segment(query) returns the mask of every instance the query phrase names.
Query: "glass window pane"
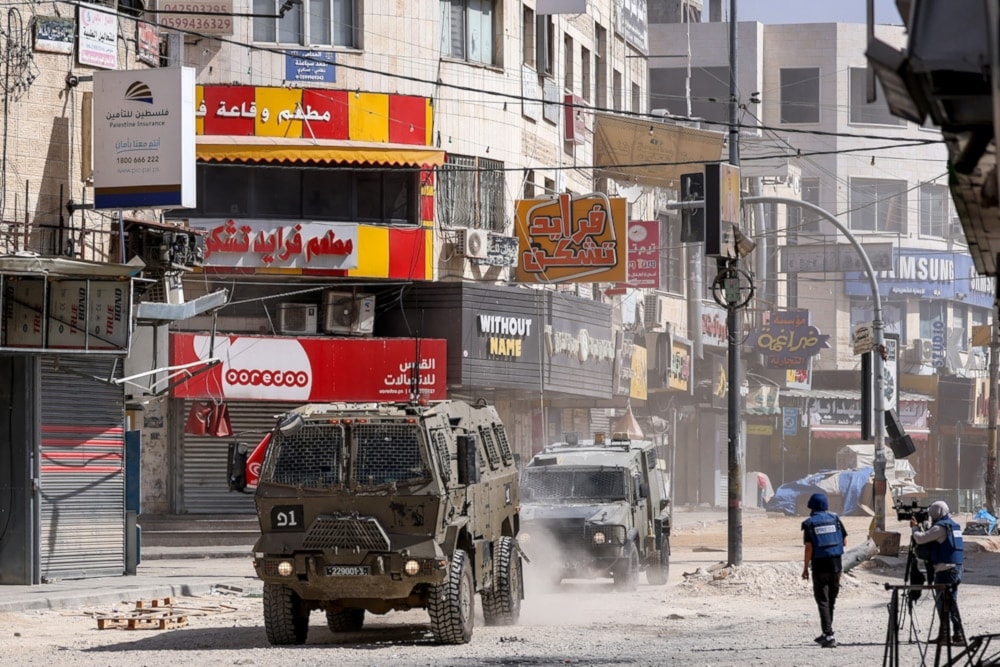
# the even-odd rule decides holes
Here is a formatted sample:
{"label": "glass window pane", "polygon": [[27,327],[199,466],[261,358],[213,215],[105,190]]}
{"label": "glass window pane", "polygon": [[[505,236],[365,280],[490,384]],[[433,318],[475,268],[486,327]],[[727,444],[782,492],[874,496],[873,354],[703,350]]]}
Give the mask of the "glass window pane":
{"label": "glass window pane", "polygon": [[[276,23],[274,18],[255,17],[252,19],[253,41],[258,42],[275,42],[275,31]],[[272,15],[276,13],[276,9],[274,0],[253,0],[253,13],[260,15]]]}
{"label": "glass window pane", "polygon": [[294,4],[290,10],[286,12],[284,18],[278,19],[278,39],[279,43],[302,44],[302,33],[301,29],[302,21],[302,6],[298,4]]}
{"label": "glass window pane", "polygon": [[850,79],[850,99],[849,122],[854,123],[889,125],[902,126],[906,121],[892,115],[889,111],[885,96],[881,88],[881,84],[877,81],[877,100],[873,103],[867,103],[866,68],[851,68],[849,73]]}
{"label": "glass window pane", "polygon": [[352,187],[352,177],[348,171],[311,169],[302,172],[302,197],[303,217],[307,219],[336,220],[349,220],[353,218],[351,201]]}
{"label": "glass window pane", "polygon": [[381,205],[382,201],[382,183],[381,174],[374,172],[359,172],[356,177],[357,193],[357,220],[362,221],[380,221],[382,217]]}
{"label": "glass window pane", "polygon": [[790,68],[781,70],[780,76],[781,94],[781,123],[814,123],[819,122],[819,68]]}
{"label": "glass window pane", "polygon": [[203,212],[208,216],[245,216],[250,214],[250,170],[240,167],[207,166],[203,165],[198,168],[204,171]]}
{"label": "glass window pane", "polygon": [[331,45],[331,29],[330,0],[309,0],[309,43],[313,45]]}
{"label": "glass window pane", "polygon": [[333,36],[335,45],[352,47],[357,46],[355,39],[357,32],[357,28],[355,14],[355,0],[334,0],[333,14],[334,34]]}
{"label": "glass window pane", "polygon": [[388,172],[384,174],[383,186],[384,206],[385,218],[387,222],[405,223],[418,222],[411,215],[412,190],[411,185],[414,179],[410,174],[403,172]]}
{"label": "glass window pane", "polygon": [[301,173],[298,169],[269,167],[257,167],[254,171],[254,215],[258,217],[278,217],[282,218],[301,217]]}

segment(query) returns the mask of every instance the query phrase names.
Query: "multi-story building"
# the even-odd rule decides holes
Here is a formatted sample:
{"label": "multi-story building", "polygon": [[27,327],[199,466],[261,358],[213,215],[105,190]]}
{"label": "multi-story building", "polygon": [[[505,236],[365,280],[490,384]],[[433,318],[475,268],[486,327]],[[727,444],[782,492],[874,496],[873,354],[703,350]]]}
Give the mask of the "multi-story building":
{"label": "multi-story building", "polygon": [[[769,25],[748,22],[737,25],[737,102],[745,193],[768,194],[768,184],[790,184],[794,192],[783,193],[826,210],[868,248],[879,286],[886,335],[898,340],[898,392],[890,399],[919,450],[912,460],[922,485],[971,488],[981,476],[984,415],[973,410],[975,390],[985,367],[972,341],[973,327],[987,323],[993,294],[992,280],[977,276],[949,196],[947,153],[934,127],[913,124],[890,114],[881,92],[873,103],[867,97],[866,25],[841,24]],[[869,282],[861,271],[840,269],[830,258],[848,242],[835,225],[814,211],[778,202],[753,206],[752,236],[765,242],[748,261],[755,271],[758,294],[747,315],[748,341],[752,344],[771,311],[806,311],[808,323],[829,337],[828,345],[796,374],[770,371],[758,353],[748,358],[748,384],[779,385],[784,418],[747,416],[747,469],[765,471],[774,481],[788,481],[836,464],[836,452],[845,444],[860,442],[860,357],[853,352],[853,328],[872,322],[874,302]],[[672,115],[695,117],[708,126],[729,128],[730,24],[717,20],[701,22],[697,3],[683,3],[694,21],[684,22],[680,10],[650,17],[650,107],[668,108]],[[702,446],[708,437],[686,455],[680,449],[678,473],[715,468],[725,475],[725,457]],[[903,26],[875,26],[876,37],[898,47],[906,42]],[[760,165],[779,161],[795,167],[788,177],[762,175]],[[703,482],[700,491],[688,486],[688,500],[702,499],[714,489]],[[965,434],[960,465],[951,440]],[[959,415],[946,424],[932,418],[938,415]],[[946,392],[938,392],[942,382],[956,383]]]}
{"label": "multi-story building", "polygon": [[[646,373],[630,304],[623,319],[615,280],[559,280],[518,278],[517,203],[561,195],[598,206],[615,221],[613,265],[625,263],[625,218],[654,220],[653,195],[609,168],[594,168],[599,112],[624,118],[647,116],[645,3],[588,2],[575,14],[549,14],[544,2],[420,0],[404,6],[369,0],[238,1],[228,4],[165,5],[146,11],[136,5],[73,7],[70,16],[25,16],[16,72],[5,98],[3,205],[8,252],[31,250],[44,257],[0,263],[0,274],[33,273],[5,286],[6,302],[28,328],[55,318],[47,300],[57,277],[81,282],[52,303],[87,311],[108,305],[90,291],[117,279],[135,301],[133,331],[123,302],[125,339],[116,327],[93,342],[89,318],[69,323],[79,360],[45,334],[16,351],[14,319],[5,319],[3,352],[13,384],[25,385],[37,409],[11,429],[24,435],[10,483],[19,489],[17,530],[0,548],[29,554],[16,562],[5,557],[0,580],[26,584],[70,572],[84,576],[122,569],[127,496],[134,515],[252,512],[251,498],[228,492],[225,480],[229,439],[254,444],[279,411],[305,401],[482,398],[497,403],[521,458],[567,431],[608,430],[616,410],[643,403]],[[116,166],[151,148],[149,138],[109,135],[104,131],[149,115],[166,100],[153,116],[190,118],[190,125],[155,138],[155,148],[192,150],[194,165],[175,201],[157,183],[152,200],[120,204],[130,191],[90,167],[115,154]],[[149,85],[151,69],[181,72],[171,92]],[[111,100],[101,82],[108,71],[135,79]],[[31,493],[37,456],[43,458],[40,498]],[[101,534],[99,558],[82,535]],[[81,515],[79,533],[67,528],[65,517]],[[35,291],[16,290],[31,277]],[[131,430],[139,446],[126,450]]]}

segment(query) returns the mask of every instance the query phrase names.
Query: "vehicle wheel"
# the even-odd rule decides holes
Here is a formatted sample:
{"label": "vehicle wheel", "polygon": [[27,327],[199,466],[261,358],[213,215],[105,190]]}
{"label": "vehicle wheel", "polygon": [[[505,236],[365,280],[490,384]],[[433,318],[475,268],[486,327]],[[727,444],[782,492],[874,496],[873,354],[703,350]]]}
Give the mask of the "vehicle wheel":
{"label": "vehicle wheel", "polygon": [[350,632],[356,632],[361,630],[364,622],[365,610],[361,608],[347,608],[334,611],[329,609],[326,612],[327,623],[329,630],[335,633]]}
{"label": "vehicle wheel", "polygon": [[473,633],[475,592],[470,562],[466,553],[460,549],[455,551],[450,563],[447,581],[432,588],[428,607],[432,631],[437,642],[445,644],[461,644],[470,642]]}
{"label": "vehicle wheel", "polygon": [[264,620],[266,635],[269,643],[273,645],[282,645],[301,644],[305,643],[308,631],[310,610],[301,598],[289,587],[279,584],[265,584],[263,593]]}
{"label": "vehicle wheel", "polygon": [[670,554],[669,543],[669,538],[664,535],[662,543],[662,549],[655,553],[648,566],[646,573],[648,583],[652,585],[662,585],[668,583],[669,571],[669,558]]}
{"label": "vehicle wheel", "polygon": [[513,625],[518,622],[523,594],[523,586],[521,557],[511,537],[504,536],[499,538],[494,554],[496,560],[494,578],[495,590],[482,592],[482,602],[485,624],[497,626]]}
{"label": "vehicle wheel", "polygon": [[639,556],[636,548],[634,542],[630,542],[625,548],[625,552],[613,571],[614,586],[623,591],[633,591],[637,589],[639,570]]}

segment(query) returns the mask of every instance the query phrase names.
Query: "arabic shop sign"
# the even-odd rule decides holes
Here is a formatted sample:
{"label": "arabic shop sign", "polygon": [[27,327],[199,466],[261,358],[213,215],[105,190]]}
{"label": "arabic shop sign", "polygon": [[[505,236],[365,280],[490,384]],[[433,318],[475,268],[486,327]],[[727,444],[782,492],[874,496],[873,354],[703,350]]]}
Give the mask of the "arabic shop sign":
{"label": "arabic shop sign", "polygon": [[[87,65],[116,71],[118,64],[117,57],[118,53],[117,40],[118,16],[117,12],[100,9],[91,9],[84,6],[79,6],[78,60],[81,65]],[[98,98],[95,94],[95,105]]]}
{"label": "arabic shop sign", "polygon": [[483,314],[478,314],[477,323],[480,334],[487,338],[487,349],[490,357],[498,357],[512,359],[521,359],[524,341],[531,337],[534,323],[533,318]]}
{"label": "arabic shop sign", "polygon": [[594,193],[576,198],[566,193],[551,199],[521,200],[517,202],[515,226],[519,241],[519,262],[516,278],[518,282],[543,284],[577,282],[625,282],[627,275],[627,253],[625,200],[621,198],[610,198],[601,193]]}
{"label": "arabic shop sign", "polygon": [[191,219],[190,227],[207,231],[205,266],[221,267],[288,269],[328,269],[345,270],[358,268],[358,226],[350,223],[314,222],[302,222],[290,224],[286,221],[215,219]]}
{"label": "arabic shop sign", "polygon": [[831,425],[856,425],[860,423],[861,409],[861,400],[849,399],[814,398],[809,401],[808,414],[808,422],[810,426]]}
{"label": "arabic shop sign", "polygon": [[615,359],[615,342],[610,339],[603,339],[592,338],[587,329],[581,328],[575,333],[554,331],[552,325],[545,325],[545,336],[546,350],[550,356],[564,355],[577,360],[583,364],[589,361],[602,362],[609,362]]}
{"label": "arabic shop sign", "polygon": [[93,125],[94,137],[93,171],[95,208],[194,207],[196,203],[195,162],[195,122],[193,104],[195,85],[194,68],[182,67],[128,71],[98,71],[94,73]]}
{"label": "arabic shop sign", "polygon": [[233,0],[159,0],[157,4],[157,21],[161,27],[205,35],[215,35],[228,36],[233,34]]}
{"label": "arabic shop sign", "polygon": [[285,80],[291,82],[315,82],[332,83],[336,81],[335,52],[329,51],[318,51],[292,50],[286,52]]}
{"label": "arabic shop sign", "polygon": [[762,327],[755,335],[752,344],[756,351],[764,355],[767,369],[803,369],[808,367],[809,359],[819,353],[821,349],[829,347],[828,340],[830,335],[822,334],[815,327],[808,324],[808,311],[800,310],[772,312],[769,324]]}
{"label": "arabic shop sign", "polygon": [[628,286],[635,288],[650,288],[657,289],[660,285],[660,244],[659,221],[628,221]]}

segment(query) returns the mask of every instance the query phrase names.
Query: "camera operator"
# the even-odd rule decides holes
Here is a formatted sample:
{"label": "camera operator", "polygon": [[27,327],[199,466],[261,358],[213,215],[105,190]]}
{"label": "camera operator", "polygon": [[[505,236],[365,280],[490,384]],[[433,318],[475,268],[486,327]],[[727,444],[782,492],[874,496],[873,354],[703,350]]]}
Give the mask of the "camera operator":
{"label": "camera operator", "polygon": [[[940,500],[931,504],[928,509],[928,515],[933,525],[925,530],[912,515],[910,521],[912,530],[911,545],[921,545],[925,544],[929,546],[929,561],[933,570],[933,583],[948,586],[947,591],[937,591],[936,607],[940,623],[939,636],[928,643],[946,644],[965,645],[966,641],[958,607],[957,592],[962,579],[964,545],[960,526],[950,518],[948,505]],[[952,635],[949,639],[946,629],[949,618],[951,623]]]}

